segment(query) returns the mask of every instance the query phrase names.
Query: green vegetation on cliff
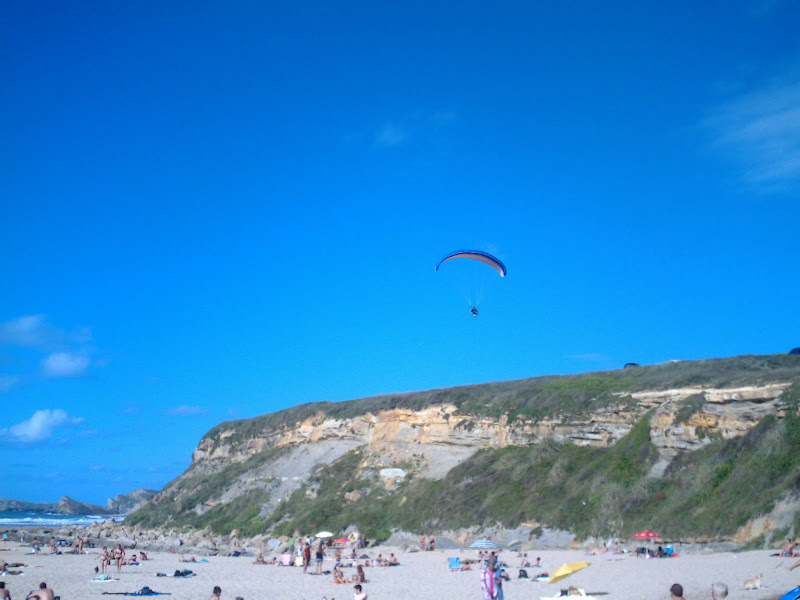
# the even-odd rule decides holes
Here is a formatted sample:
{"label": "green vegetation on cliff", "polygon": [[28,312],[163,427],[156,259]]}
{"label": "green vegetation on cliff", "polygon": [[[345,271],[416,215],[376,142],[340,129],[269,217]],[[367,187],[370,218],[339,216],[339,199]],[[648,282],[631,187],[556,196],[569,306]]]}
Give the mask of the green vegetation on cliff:
{"label": "green vegetation on cliff", "polygon": [[[596,448],[546,440],[536,444],[479,450],[438,479],[420,478],[412,462],[387,466],[403,467],[407,476],[389,487],[370,464],[368,446],[358,446],[313,471],[287,499],[272,498],[279,483],[263,476],[267,467],[292,449],[285,447],[259,452],[239,462],[220,458],[199,460],[128,520],[145,526],[206,527],[224,535],[237,528],[245,535],[306,533],[324,529],[342,531],[354,524],[371,538],[386,539],[394,528],[419,532],[498,524],[510,528],[529,522],[572,531],[578,535],[627,535],[646,527],[676,538],[730,536],[751,519],[771,511],[777,501],[790,496],[800,497],[800,461],[795,460],[800,444],[800,357],[777,355],[677,363],[580,376],[542,378],[344,402],[305,405],[250,420],[220,424],[203,439],[213,440],[225,431],[225,442],[232,445],[319,413],[342,419],[389,408],[419,409],[443,402],[456,404],[462,414],[543,416],[555,414],[579,414],[617,401],[628,392],[696,386],[735,387],[781,382],[792,384],[781,396],[784,417],[767,416],[745,435],[727,440],[712,434],[702,449],[679,453],[660,477],[649,476],[661,457],[650,439],[649,415],[643,416],[613,447]],[[674,417],[676,427],[704,408],[702,395],[678,401]],[[793,526],[800,531],[800,511]]]}
{"label": "green vegetation on cliff", "polygon": [[[769,512],[777,501],[789,493],[800,493],[800,462],[795,459],[800,443],[800,416],[779,420],[769,417],[747,435],[729,440],[718,440],[700,450],[679,457],[662,479],[646,477],[658,454],[648,438],[646,417],[612,448],[601,449],[549,442],[534,446],[483,450],[452,470],[442,480],[414,479],[389,492],[376,483],[353,478],[354,466],[360,459],[357,450],[321,471],[315,481],[319,488],[312,499],[301,489],[273,515],[268,527],[278,523],[276,533],[324,529],[341,530],[354,523],[369,535],[381,539],[389,536],[392,526],[411,531],[431,531],[498,523],[508,528],[532,521],[574,532],[578,535],[626,535],[650,527],[672,537],[731,536],[752,517]],[[357,502],[346,502],[345,492],[366,489]]]}

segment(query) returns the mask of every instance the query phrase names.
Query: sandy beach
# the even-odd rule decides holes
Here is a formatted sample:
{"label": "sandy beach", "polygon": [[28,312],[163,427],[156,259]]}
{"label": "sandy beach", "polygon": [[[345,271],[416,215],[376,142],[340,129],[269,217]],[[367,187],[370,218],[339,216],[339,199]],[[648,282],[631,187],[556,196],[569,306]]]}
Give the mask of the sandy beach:
{"label": "sandy beach", "polygon": [[[98,555],[27,555],[29,547],[9,543],[0,547],[0,557],[9,562],[27,563],[24,575],[2,577],[14,600],[20,600],[44,580],[64,600],[82,600],[102,597],[104,593],[133,592],[147,586],[181,600],[207,600],[215,584],[221,586],[224,598],[291,600],[351,599],[353,594],[352,585],[333,585],[331,575],[303,575],[302,568],[252,564],[253,557],[205,557],[208,562],[192,563],[179,562],[179,554],[153,552],[142,566],[123,566],[121,574],[113,566],[109,573],[118,580],[104,583],[92,582],[95,566],[99,565]],[[540,556],[545,571],[551,571],[565,563],[582,560],[590,562],[591,566],[572,576],[568,583],[584,588],[587,593],[610,600],[669,600],[669,586],[677,582],[684,586],[686,600],[710,599],[710,585],[717,580],[729,585],[729,597],[738,600],[758,600],[775,598],[800,584],[800,569],[790,572],[786,568],[795,560],[769,556],[775,551],[687,554],[671,559],[638,559],[632,555],[588,556],[582,551],[533,551],[527,553],[530,559]],[[370,557],[394,552],[403,565],[398,567],[370,567],[365,569],[368,582],[364,587],[372,600],[389,599],[477,599],[481,598],[478,570],[455,572],[448,571],[448,557],[475,558],[474,550],[442,550],[412,553],[386,546],[366,550]],[[510,567],[511,580],[504,585],[507,600],[532,600],[555,595],[564,585],[517,579],[520,561],[516,552],[505,551],[501,555]],[[175,570],[185,568],[193,570],[197,575],[187,579],[156,576],[159,572],[172,574]],[[743,581],[763,572],[761,589],[745,591]],[[328,571],[333,565],[333,557],[327,557],[323,566]],[[528,575],[534,576],[541,571],[536,568],[527,568]],[[352,575],[354,568],[345,568],[345,575]]]}

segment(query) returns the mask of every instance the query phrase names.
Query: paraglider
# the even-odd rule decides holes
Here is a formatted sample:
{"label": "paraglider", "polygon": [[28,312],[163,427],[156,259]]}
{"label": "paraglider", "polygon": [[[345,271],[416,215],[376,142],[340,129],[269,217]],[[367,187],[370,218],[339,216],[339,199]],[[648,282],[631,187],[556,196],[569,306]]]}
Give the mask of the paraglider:
{"label": "paraglider", "polygon": [[436,266],[435,270],[438,271],[442,264],[450,260],[458,258],[466,258],[476,260],[488,265],[497,271],[501,277],[505,277],[507,274],[507,270],[504,264],[497,258],[487,253],[476,250],[461,250],[452,253],[443,258]]}
{"label": "paraglider", "polygon": [[[502,277],[507,276],[507,270],[504,264],[497,258],[485,252],[477,250],[460,250],[449,254],[440,260],[434,269],[438,272],[443,263],[459,258],[465,258],[480,262],[492,268]],[[473,297],[469,304],[469,311],[472,316],[478,318],[479,311],[477,306],[478,302],[477,298]],[[479,271],[484,267],[480,267]]]}

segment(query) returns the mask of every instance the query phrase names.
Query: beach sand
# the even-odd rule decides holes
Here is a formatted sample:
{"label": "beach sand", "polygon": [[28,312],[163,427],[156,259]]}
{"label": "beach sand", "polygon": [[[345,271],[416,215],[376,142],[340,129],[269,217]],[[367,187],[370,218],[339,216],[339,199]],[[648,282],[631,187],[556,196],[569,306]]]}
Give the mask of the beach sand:
{"label": "beach sand", "polygon": [[[207,600],[214,586],[219,585],[223,591],[223,599],[232,600],[238,596],[248,600],[320,600],[324,597],[350,600],[353,595],[352,585],[333,585],[331,575],[303,575],[302,568],[252,564],[253,557],[206,557],[208,563],[182,563],[177,554],[152,552],[141,566],[124,566],[118,575],[113,565],[108,572],[119,581],[93,583],[94,567],[99,564],[98,555],[26,555],[30,547],[0,543],[0,557],[8,562],[26,562],[25,575],[2,577],[14,600],[21,600],[43,580],[64,600],[79,600],[121,597],[125,596],[102,596],[103,592],[132,592],[147,586],[157,591],[170,592],[175,600]],[[800,584],[800,569],[790,572],[785,568],[798,559],[770,557],[771,551],[752,551],[737,553],[686,554],[670,559],[638,559],[630,554],[619,556],[588,556],[582,551],[533,551],[526,552],[531,560],[540,555],[546,571],[552,571],[567,562],[588,561],[592,565],[558,585],[517,579],[520,561],[515,552],[505,551],[501,555],[509,565],[512,580],[504,584],[506,600],[533,600],[557,594],[560,588],[574,585],[607,600],[669,600],[669,587],[676,582],[684,585],[686,600],[710,599],[710,585],[717,580],[729,585],[729,598],[737,600],[764,600],[777,597]],[[370,567],[365,569],[368,581],[364,587],[371,600],[477,600],[481,598],[478,570],[455,572],[448,571],[448,557],[474,558],[477,552],[470,550],[407,553],[398,548],[378,547],[365,551],[371,557],[394,552],[403,565],[399,567]],[[198,575],[187,579],[155,576],[157,572],[172,573],[178,569],[190,569]],[[763,572],[761,589],[749,591],[743,589],[743,581]],[[329,570],[333,565],[332,557],[327,556],[323,568]],[[540,573],[538,568],[526,568],[530,577]],[[355,569],[346,567],[345,574],[350,577]]]}

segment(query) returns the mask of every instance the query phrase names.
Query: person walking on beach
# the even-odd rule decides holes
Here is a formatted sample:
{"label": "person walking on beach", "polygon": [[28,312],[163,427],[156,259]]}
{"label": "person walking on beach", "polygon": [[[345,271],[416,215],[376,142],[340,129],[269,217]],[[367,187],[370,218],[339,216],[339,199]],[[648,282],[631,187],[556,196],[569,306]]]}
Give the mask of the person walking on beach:
{"label": "person walking on beach", "polygon": [[497,596],[495,569],[495,564],[490,564],[482,570],[480,580],[484,600],[494,600]]}
{"label": "person walking on beach", "polygon": [[54,600],[55,596],[54,592],[49,588],[45,582],[41,582],[39,587],[40,589],[34,592],[32,592],[27,596],[26,600]]}
{"label": "person walking on beach", "polygon": [[209,599],[210,600],[220,600],[220,598],[222,591],[220,587],[216,585],[213,589],[212,594]]}

